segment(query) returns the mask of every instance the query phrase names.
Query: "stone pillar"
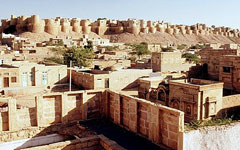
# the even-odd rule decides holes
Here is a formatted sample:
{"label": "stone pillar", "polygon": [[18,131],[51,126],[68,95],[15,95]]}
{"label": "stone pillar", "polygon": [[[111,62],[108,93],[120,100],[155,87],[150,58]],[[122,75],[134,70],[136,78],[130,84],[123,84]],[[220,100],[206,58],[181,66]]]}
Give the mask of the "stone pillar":
{"label": "stone pillar", "polygon": [[9,131],[16,131],[18,128],[17,124],[16,120],[17,122],[16,109],[16,99],[9,99],[8,102],[8,119],[9,127]]}
{"label": "stone pillar", "polygon": [[159,123],[159,108],[156,106],[150,106],[150,115],[149,120],[150,118],[149,123],[149,139],[154,143],[158,143],[156,144],[160,143],[160,138]]}
{"label": "stone pillar", "polygon": [[130,116],[129,123],[129,127],[130,131],[135,132],[133,133],[137,133],[137,116],[138,118],[137,113],[137,101],[133,99],[130,101],[129,102],[129,112]]}
{"label": "stone pillar", "polygon": [[184,129],[184,112],[180,112],[178,119],[178,124],[179,122],[178,129],[178,143],[177,147],[179,147],[176,149],[180,150],[183,150],[183,143]]}
{"label": "stone pillar", "polygon": [[83,92],[82,95],[82,108],[81,106],[82,112],[82,120],[87,120],[88,118],[88,104],[87,103],[88,99],[87,92]]}
{"label": "stone pillar", "polygon": [[114,112],[115,110],[114,115],[114,121],[116,124],[120,124],[120,95],[117,93],[114,94],[115,107]]}
{"label": "stone pillar", "polygon": [[61,95],[61,108],[62,106],[61,111],[62,111],[61,113],[62,119],[61,117],[61,122],[64,124],[68,123],[68,116],[67,103],[68,97],[67,93],[65,93]]}
{"label": "stone pillar", "polygon": [[43,127],[44,126],[43,117],[43,97],[41,96],[37,96],[35,99],[36,106],[37,112],[36,111],[37,119],[37,126],[39,127]]}

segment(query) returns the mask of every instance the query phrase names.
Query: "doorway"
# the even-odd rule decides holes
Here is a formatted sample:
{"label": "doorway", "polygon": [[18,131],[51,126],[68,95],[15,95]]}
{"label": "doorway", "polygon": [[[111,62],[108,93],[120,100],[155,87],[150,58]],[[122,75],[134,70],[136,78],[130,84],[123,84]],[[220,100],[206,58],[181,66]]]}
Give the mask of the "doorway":
{"label": "doorway", "polygon": [[5,77],[3,78],[4,80],[4,87],[9,87],[9,77]]}

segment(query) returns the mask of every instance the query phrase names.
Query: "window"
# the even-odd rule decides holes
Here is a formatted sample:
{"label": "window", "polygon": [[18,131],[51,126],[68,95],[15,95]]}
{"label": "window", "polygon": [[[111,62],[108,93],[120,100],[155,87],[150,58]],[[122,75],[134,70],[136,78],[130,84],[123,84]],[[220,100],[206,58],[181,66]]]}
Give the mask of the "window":
{"label": "window", "polygon": [[17,82],[17,78],[15,77],[11,77],[11,81],[12,83],[16,83]]}
{"label": "window", "polygon": [[105,79],[105,88],[109,88],[109,79]]}
{"label": "window", "polygon": [[47,85],[47,72],[42,72],[42,85]]}
{"label": "window", "polygon": [[223,67],[223,72],[228,73],[230,73],[230,67]]}
{"label": "window", "polygon": [[33,72],[29,72],[29,78],[32,82],[33,80]]}

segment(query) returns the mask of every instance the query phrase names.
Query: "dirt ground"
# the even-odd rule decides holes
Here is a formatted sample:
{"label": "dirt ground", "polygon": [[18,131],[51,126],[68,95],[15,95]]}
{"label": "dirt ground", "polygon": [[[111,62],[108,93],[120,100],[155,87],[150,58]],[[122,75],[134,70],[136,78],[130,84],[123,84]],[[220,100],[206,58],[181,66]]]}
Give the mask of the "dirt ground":
{"label": "dirt ground", "polygon": [[106,137],[118,143],[118,144],[126,149],[131,150],[165,150],[170,149],[163,145],[161,147],[152,143],[144,138],[139,136],[124,129],[112,123],[111,121],[103,119],[99,119],[101,120],[93,120],[84,122],[80,122],[80,126],[81,125],[92,131],[96,132],[96,134],[102,134]]}

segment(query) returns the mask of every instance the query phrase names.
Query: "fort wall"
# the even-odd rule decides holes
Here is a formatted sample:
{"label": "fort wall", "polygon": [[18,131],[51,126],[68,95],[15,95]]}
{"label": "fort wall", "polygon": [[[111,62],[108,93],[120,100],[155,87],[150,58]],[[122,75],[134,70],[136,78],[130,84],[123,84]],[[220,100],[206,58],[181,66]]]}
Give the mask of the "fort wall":
{"label": "fort wall", "polygon": [[39,33],[46,32],[53,35],[57,35],[61,32],[68,33],[74,32],[78,33],[89,34],[91,31],[101,36],[109,33],[114,34],[119,34],[125,32],[131,33],[136,35],[140,33],[157,33],[155,32],[167,33],[171,35],[176,35],[180,34],[185,35],[185,34],[192,35],[192,34],[199,35],[210,35],[208,34],[220,35],[230,37],[239,37],[240,35],[239,30],[228,28],[230,27],[208,27],[204,24],[198,24],[190,26],[184,25],[171,25],[170,23],[166,23],[157,21],[148,21],[132,19],[124,20],[123,21],[119,20],[115,21],[104,19],[99,19],[93,22],[93,21],[86,19],[82,20],[74,18],[73,19],[67,18],[60,18],[58,17],[54,19],[41,19],[38,15],[34,15],[30,17],[25,16],[13,17],[9,19],[4,19],[0,22],[2,22],[2,26],[0,28],[1,33],[6,30],[10,27],[16,27],[16,33],[28,32]]}

